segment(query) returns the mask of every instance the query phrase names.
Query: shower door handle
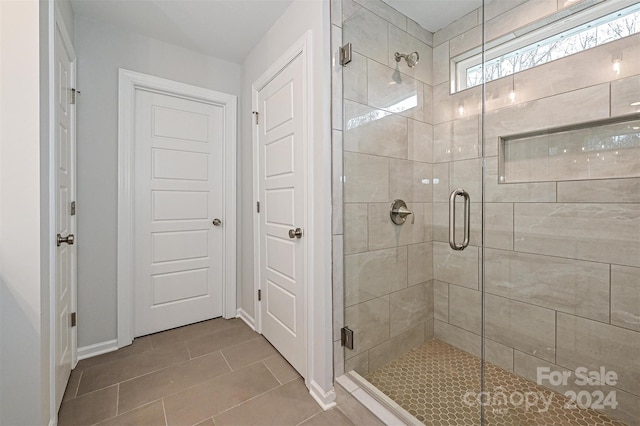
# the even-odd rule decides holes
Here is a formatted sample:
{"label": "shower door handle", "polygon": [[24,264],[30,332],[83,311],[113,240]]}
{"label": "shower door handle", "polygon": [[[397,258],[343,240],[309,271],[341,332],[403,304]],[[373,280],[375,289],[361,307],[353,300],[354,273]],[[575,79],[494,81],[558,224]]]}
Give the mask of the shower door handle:
{"label": "shower door handle", "polygon": [[[449,200],[449,245],[454,250],[464,250],[469,245],[470,233],[470,196],[465,190],[458,188],[451,193]],[[456,198],[461,195],[464,199],[464,238],[462,244],[457,243],[455,234],[456,232],[456,216],[455,212],[456,206]]]}

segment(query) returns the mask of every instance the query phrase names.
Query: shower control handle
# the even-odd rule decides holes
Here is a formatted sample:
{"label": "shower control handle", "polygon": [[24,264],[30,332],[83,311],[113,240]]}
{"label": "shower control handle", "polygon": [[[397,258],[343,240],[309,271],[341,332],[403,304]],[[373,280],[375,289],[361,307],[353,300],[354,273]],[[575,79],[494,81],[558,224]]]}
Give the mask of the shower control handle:
{"label": "shower control handle", "polygon": [[415,214],[412,210],[408,209],[406,203],[402,200],[397,199],[393,203],[391,207],[390,213],[390,217],[393,223],[397,225],[401,225],[406,222],[407,216],[412,215],[411,225],[415,223]]}
{"label": "shower control handle", "polygon": [[[459,188],[451,192],[449,200],[449,244],[452,249],[460,251],[465,249],[469,245],[470,235],[470,195],[463,189]],[[456,226],[456,215],[455,211],[456,207],[456,198],[461,195],[464,199],[464,238],[462,244],[457,243],[455,234]]]}

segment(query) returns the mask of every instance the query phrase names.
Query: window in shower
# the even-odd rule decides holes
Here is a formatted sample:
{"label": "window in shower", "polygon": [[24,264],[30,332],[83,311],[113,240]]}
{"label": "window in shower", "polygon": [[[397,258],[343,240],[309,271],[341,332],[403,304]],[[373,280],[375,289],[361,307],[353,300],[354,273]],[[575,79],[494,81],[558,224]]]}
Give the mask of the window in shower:
{"label": "window in shower", "polygon": [[[555,20],[556,24],[538,29],[526,28],[507,36],[511,39],[505,42],[504,38],[489,44],[501,43],[485,51],[485,61],[483,66],[481,53],[472,51],[453,59],[454,81],[453,92],[472,87],[510,75],[629,36],[640,33],[640,3],[611,12],[612,7],[619,8],[627,2],[615,1],[602,3],[602,7],[595,6],[570,19],[564,19],[564,12],[543,20]],[[620,67],[621,57],[612,57],[612,68]]]}

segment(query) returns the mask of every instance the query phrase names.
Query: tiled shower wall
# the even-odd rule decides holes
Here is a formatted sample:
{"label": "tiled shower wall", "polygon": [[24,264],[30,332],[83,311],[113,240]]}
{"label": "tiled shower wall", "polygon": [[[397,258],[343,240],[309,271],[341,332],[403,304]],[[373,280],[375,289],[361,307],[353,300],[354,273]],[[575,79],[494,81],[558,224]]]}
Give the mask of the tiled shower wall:
{"label": "tiled shower wall", "polygon": [[[344,247],[344,294],[344,322],[355,332],[354,350],[345,349],[345,369],[365,374],[381,366],[414,347],[433,337],[433,306],[431,212],[432,188],[431,182],[432,95],[432,35],[414,22],[379,0],[344,0],[334,3],[334,54],[338,51],[341,39],[353,44],[353,61],[342,69],[344,98],[344,111],[334,107],[334,126],[344,113],[343,127],[334,134],[343,147],[343,173],[334,176],[334,185],[340,187],[339,176],[344,176]],[[394,225],[390,219],[389,210],[394,199],[403,199],[414,213],[403,226]],[[416,68],[409,68],[405,62],[396,63],[394,56],[395,51],[402,53],[419,52],[420,59]],[[340,249],[334,248],[334,258]]]}
{"label": "tiled shower wall", "polygon": [[[633,36],[491,82],[486,89],[484,133],[485,303],[485,360],[536,382],[537,367],[574,371],[578,366],[596,370],[603,366],[619,375],[615,387],[582,387],[581,390],[616,390],[619,407],[610,414],[635,424],[640,422],[640,178],[498,184],[498,137],[628,115],[640,111],[632,102],[640,100],[640,35]],[[450,59],[481,44],[482,10],[477,10],[434,34],[434,54],[433,178],[435,183],[433,202],[433,257],[435,337],[478,356],[481,349],[481,239],[482,127],[482,87],[476,87],[450,95]],[[576,2],[532,0],[528,1],[494,1],[486,4],[485,16],[487,42]],[[459,186],[468,190],[472,200],[472,243],[463,253],[448,249],[448,193]],[[600,161],[602,156],[612,157],[616,149],[594,151],[588,161]],[[618,154],[635,157],[635,176],[640,176],[640,159],[632,148]],[[527,159],[530,167],[544,166],[545,157]],[[622,57],[620,72],[613,71],[613,59]],[[586,163],[587,159],[582,153],[574,159]]]}

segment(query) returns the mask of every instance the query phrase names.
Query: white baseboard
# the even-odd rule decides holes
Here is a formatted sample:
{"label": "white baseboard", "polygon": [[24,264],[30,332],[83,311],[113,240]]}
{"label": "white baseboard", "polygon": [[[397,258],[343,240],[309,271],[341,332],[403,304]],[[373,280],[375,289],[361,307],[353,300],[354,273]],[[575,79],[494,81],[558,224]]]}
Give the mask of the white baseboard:
{"label": "white baseboard", "polygon": [[241,308],[238,308],[236,317],[241,319],[254,331],[256,330],[255,325],[255,321],[253,317],[252,317],[245,311]]}
{"label": "white baseboard", "polygon": [[309,385],[309,390],[310,394],[316,401],[320,405],[323,410],[327,410],[332,408],[337,405],[335,401],[336,395],[334,388],[332,387],[329,391],[325,392],[316,382],[312,380]]}
{"label": "white baseboard", "polygon": [[81,360],[114,351],[118,349],[117,339],[107,341],[98,343],[91,345],[81,347],[77,349],[77,359]]}

